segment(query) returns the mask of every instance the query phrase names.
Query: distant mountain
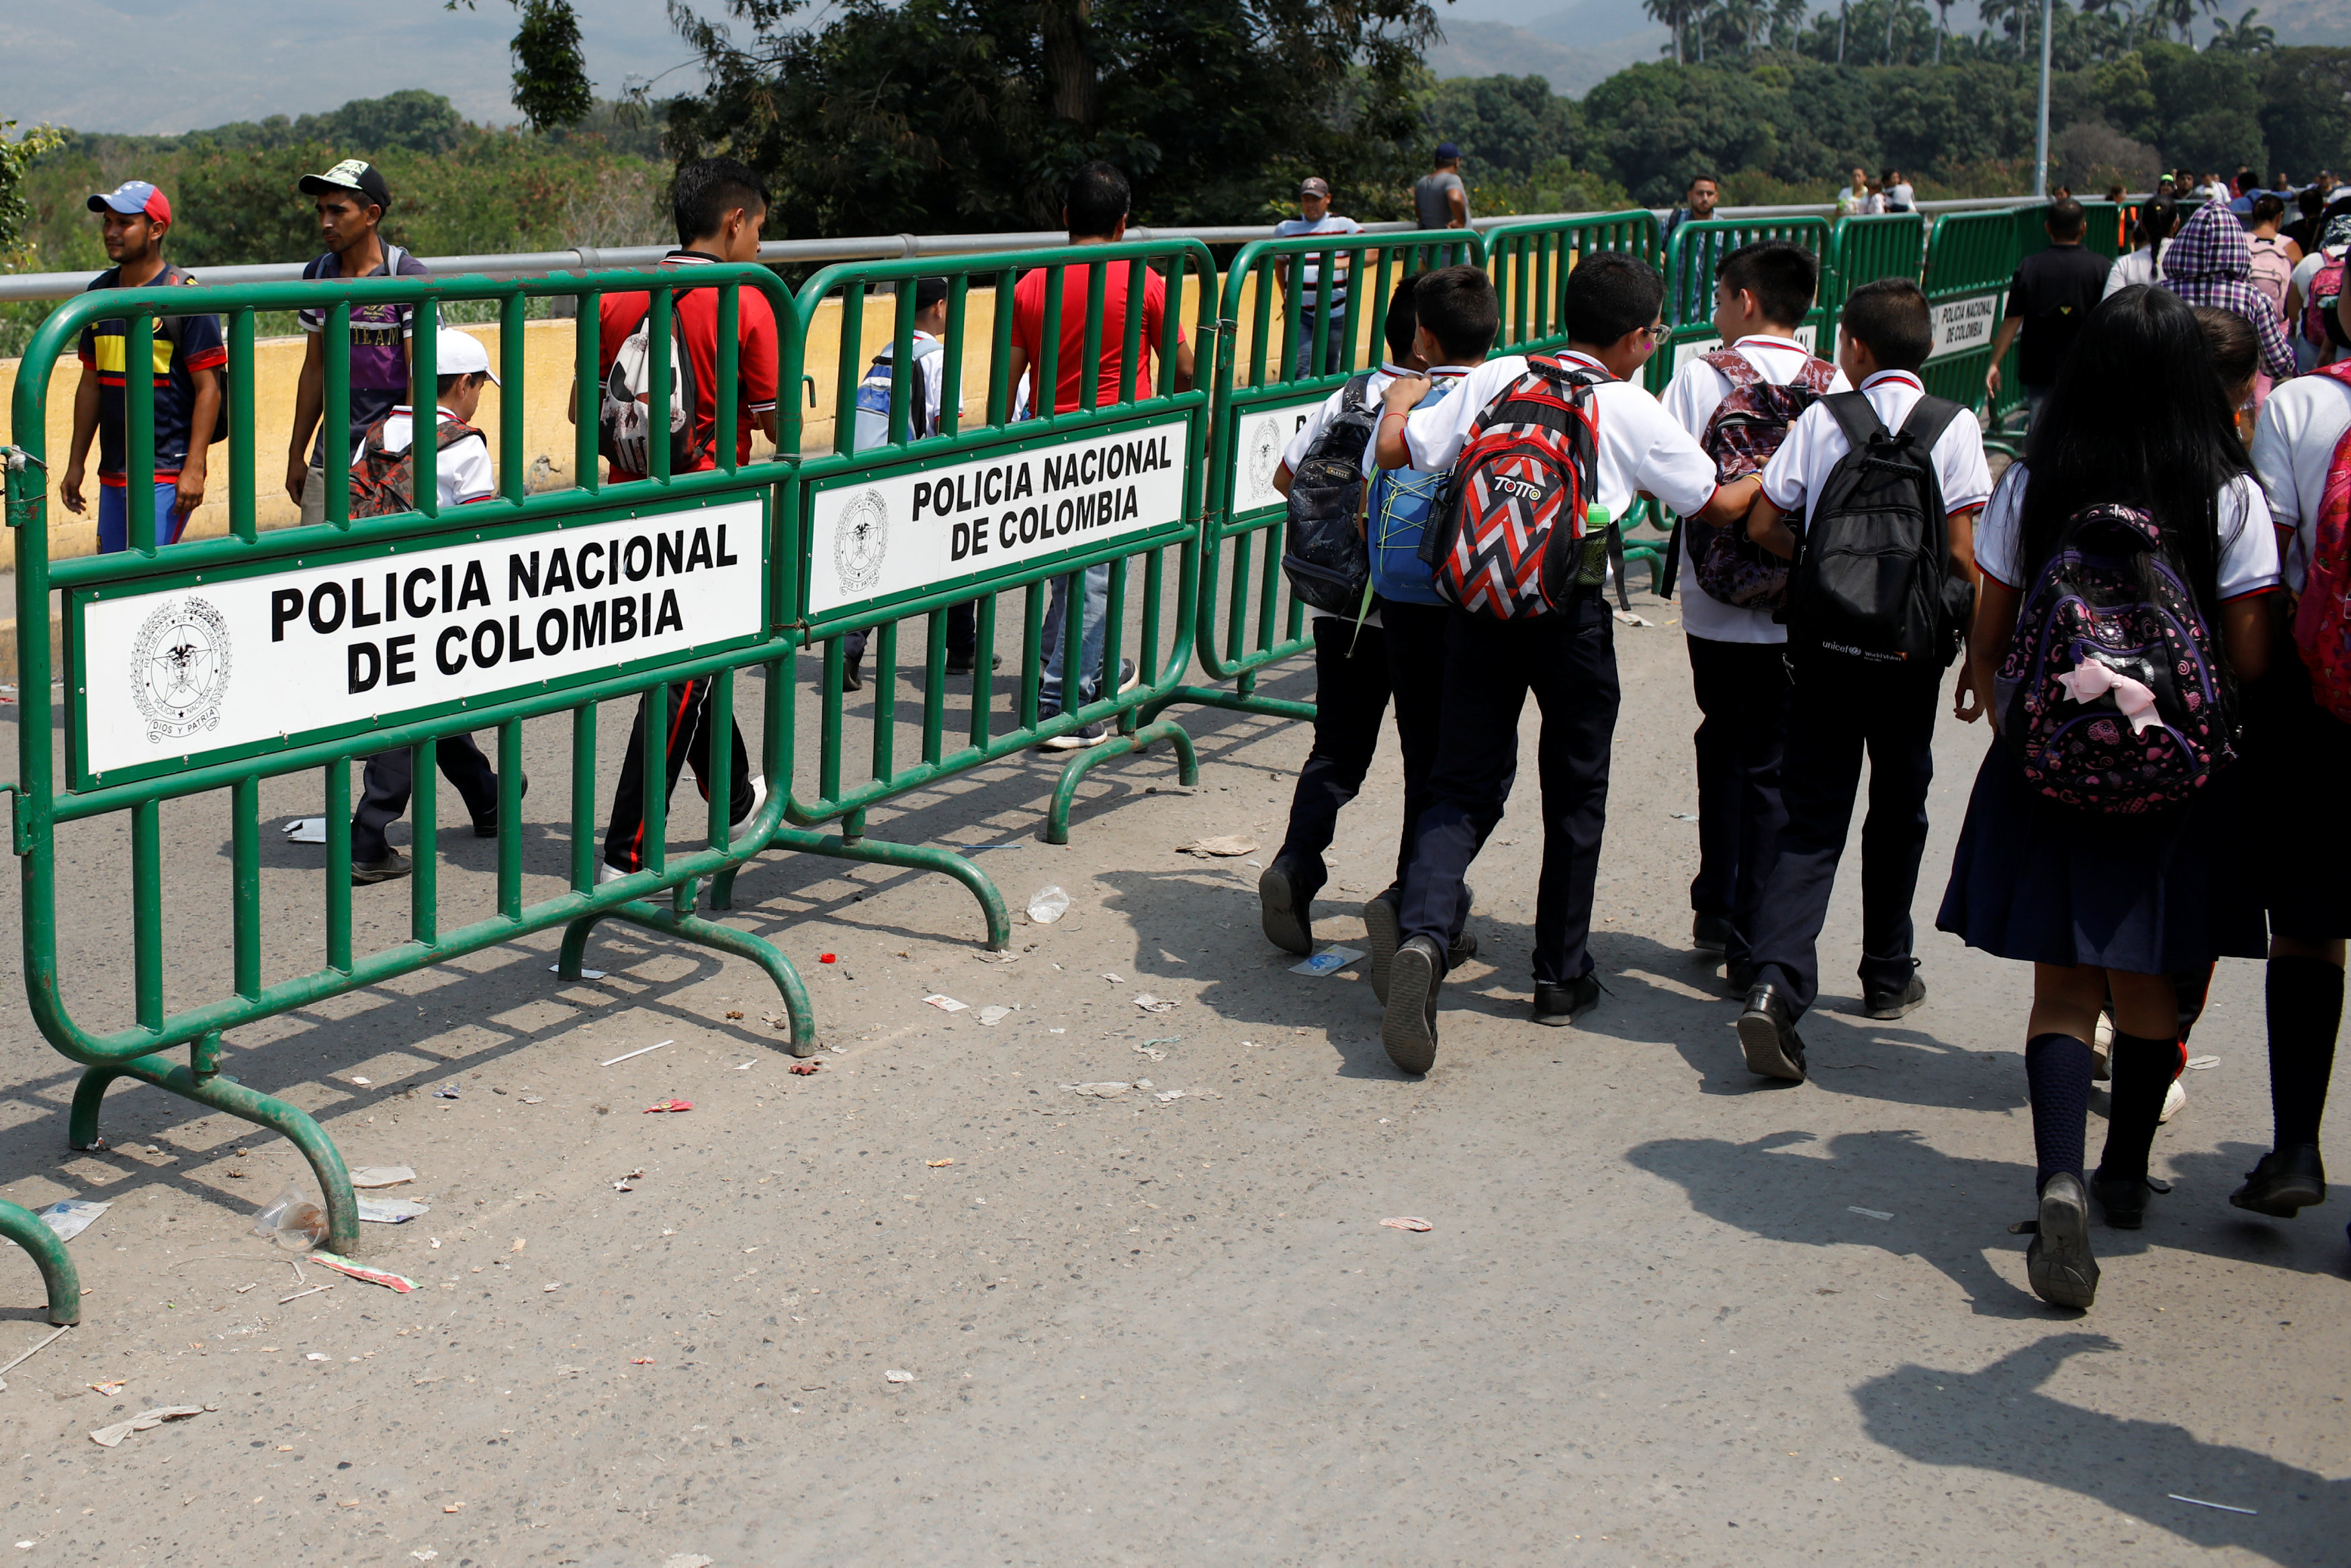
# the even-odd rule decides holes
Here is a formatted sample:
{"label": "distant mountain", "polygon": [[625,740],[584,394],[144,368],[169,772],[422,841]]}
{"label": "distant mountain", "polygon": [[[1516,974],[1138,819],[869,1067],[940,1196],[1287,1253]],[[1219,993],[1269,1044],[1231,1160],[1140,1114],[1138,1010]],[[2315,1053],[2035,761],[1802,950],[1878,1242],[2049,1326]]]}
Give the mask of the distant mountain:
{"label": "distant mountain", "polygon": [[1425,58],[1430,69],[1440,78],[1506,75],[1544,77],[1556,93],[1574,98],[1630,64],[1656,58],[1668,36],[1664,27],[1645,23],[1635,5],[1620,7],[1632,13],[1637,32],[1614,31],[1615,19],[1605,15],[1621,8],[1610,0],[1595,0],[1587,7],[1542,18],[1529,26],[1451,19],[1445,24],[1445,41],[1427,49]]}

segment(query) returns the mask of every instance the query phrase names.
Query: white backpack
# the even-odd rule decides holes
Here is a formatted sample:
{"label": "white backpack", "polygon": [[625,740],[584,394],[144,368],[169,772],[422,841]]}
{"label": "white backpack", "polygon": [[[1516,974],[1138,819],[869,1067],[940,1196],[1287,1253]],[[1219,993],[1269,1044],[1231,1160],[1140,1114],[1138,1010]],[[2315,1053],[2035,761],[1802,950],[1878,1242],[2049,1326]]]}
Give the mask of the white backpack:
{"label": "white backpack", "polygon": [[[646,312],[623,342],[606,376],[599,418],[599,452],[619,470],[636,474],[651,474],[650,442],[653,420],[649,404],[652,300],[648,296]],[[674,312],[670,345],[669,440],[672,474],[694,471],[701,454],[693,431],[698,400],[691,356],[684,349],[682,313]]]}

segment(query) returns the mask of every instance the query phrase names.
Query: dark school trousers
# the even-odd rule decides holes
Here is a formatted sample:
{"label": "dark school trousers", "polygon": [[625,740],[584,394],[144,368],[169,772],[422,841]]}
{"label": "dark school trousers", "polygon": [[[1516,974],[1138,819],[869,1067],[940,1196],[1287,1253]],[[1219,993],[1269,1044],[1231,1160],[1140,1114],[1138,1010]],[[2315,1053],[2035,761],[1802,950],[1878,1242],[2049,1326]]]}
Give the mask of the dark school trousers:
{"label": "dark school trousers", "polygon": [[1926,801],[1933,773],[1931,741],[1943,692],[1943,671],[1809,667],[1800,662],[1794,671],[1780,785],[1785,815],[1750,949],[1758,983],[1772,983],[1798,1016],[1815,1002],[1819,988],[1817,943],[1855,805],[1865,749],[1870,767],[1868,812],[1861,834],[1863,888],[1863,955],[1857,972],[1865,992],[1900,989],[1914,973],[1912,903],[1928,830]]}
{"label": "dark school trousers", "polygon": [[1520,716],[1530,691],[1543,715],[1538,755],[1544,839],[1536,915],[1533,976],[1538,984],[1562,985],[1590,972],[1589,929],[1604,821],[1611,748],[1621,697],[1610,611],[1597,592],[1588,592],[1552,617],[1510,623],[1450,610],[1432,805],[1416,821],[1400,919],[1403,939],[1427,936],[1442,954],[1460,930],[1468,912],[1463,889],[1467,870],[1502,815],[1515,774]]}
{"label": "dark school trousers", "polygon": [[[947,610],[946,638],[949,659],[969,658],[975,653],[977,638],[976,602],[968,601],[951,606]],[[873,628],[861,628],[843,634],[844,658],[853,662],[863,659]]]}
{"label": "dark school trousers", "polygon": [[1760,906],[1784,816],[1780,777],[1788,722],[1790,688],[1782,645],[1734,642],[1692,637],[1686,639],[1701,722],[1694,734],[1698,801],[1700,867],[1689,888],[1695,914],[1729,920],[1726,957],[1732,968],[1749,963]]}
{"label": "dark school trousers", "polygon": [[1351,618],[1330,617],[1315,619],[1317,706],[1312,745],[1297,781],[1281,856],[1309,862],[1318,888],[1323,872],[1322,857],[1335,836],[1338,814],[1359,792],[1374,756],[1384,719],[1393,696],[1405,783],[1395,878],[1401,883],[1415,820],[1428,803],[1428,780],[1437,748],[1447,611],[1441,607],[1378,602],[1383,626],[1356,627]]}
{"label": "dark school trousers", "polygon": [[[413,752],[402,746],[369,756],[364,766],[361,799],[352,817],[350,848],[354,863],[380,863],[389,855],[385,828],[407,811],[413,792]],[[486,756],[469,734],[442,739],[434,748],[440,772],[457,790],[475,822],[494,816],[497,804],[496,777]]]}
{"label": "dark school trousers", "polygon": [[[682,766],[691,763],[704,799],[707,800],[712,739],[708,711],[714,681],[706,678],[671,683],[664,710],[650,716],[664,731],[666,741],[666,792],[674,794]],[[651,692],[641,702],[627,744],[604,847],[605,862],[627,873],[643,867],[643,749]],[[750,812],[755,796],[750,783],[752,771],[738,724],[731,732],[730,821],[738,821]]]}

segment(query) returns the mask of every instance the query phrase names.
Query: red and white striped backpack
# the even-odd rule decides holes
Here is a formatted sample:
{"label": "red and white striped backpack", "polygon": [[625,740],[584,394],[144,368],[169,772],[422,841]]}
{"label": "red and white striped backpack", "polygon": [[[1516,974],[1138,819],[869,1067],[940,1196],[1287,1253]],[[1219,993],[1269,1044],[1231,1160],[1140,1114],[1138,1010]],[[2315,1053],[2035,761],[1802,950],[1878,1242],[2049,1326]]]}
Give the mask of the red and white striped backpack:
{"label": "red and white striped backpack", "polygon": [[1613,523],[1606,535],[1587,542],[1583,523],[1593,496],[1598,431],[1593,388],[1610,378],[1607,371],[1534,355],[1523,374],[1479,413],[1435,505],[1420,547],[1440,597],[1459,608],[1504,620],[1530,619],[1561,609],[1576,590],[1604,581]]}

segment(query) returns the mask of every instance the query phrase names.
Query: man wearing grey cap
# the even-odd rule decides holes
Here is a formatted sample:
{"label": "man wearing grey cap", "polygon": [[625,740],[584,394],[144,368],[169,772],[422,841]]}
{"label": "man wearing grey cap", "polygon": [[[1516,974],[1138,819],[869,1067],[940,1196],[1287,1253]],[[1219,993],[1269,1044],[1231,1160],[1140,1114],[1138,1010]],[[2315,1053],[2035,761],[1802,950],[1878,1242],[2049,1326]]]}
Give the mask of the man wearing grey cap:
{"label": "man wearing grey cap", "polygon": [[1436,149],[1434,170],[1416,182],[1414,192],[1417,227],[1423,230],[1468,227],[1471,216],[1459,168],[1460,154],[1457,144],[1446,140]]}
{"label": "man wearing grey cap", "polygon": [[[1347,337],[1348,257],[1344,253],[1311,253],[1299,258],[1298,296],[1300,314],[1293,359],[1293,379],[1336,371],[1352,364]],[[1276,238],[1326,234],[1353,234],[1363,232],[1358,221],[1331,213],[1331,187],[1319,176],[1303,180],[1298,194],[1302,217],[1278,222],[1274,230]],[[1326,259],[1331,266],[1329,319],[1322,362],[1318,372],[1313,363],[1313,339],[1322,283],[1321,269]],[[1276,261],[1276,272],[1285,291],[1290,287],[1289,256]]]}
{"label": "man wearing grey cap", "polygon": [[[414,256],[380,238],[379,225],[392,199],[383,174],[363,160],[345,159],[322,174],[303,177],[299,190],[313,199],[325,252],[304,267],[305,280],[396,275],[423,276],[428,271]],[[408,398],[410,373],[406,339],[413,333],[414,306],[405,304],[353,305],[350,312],[349,430],[332,434],[349,450],[363,440],[367,431]],[[324,304],[298,313],[308,341],[298,388],[286,480],[287,493],[300,509],[303,524],[317,524],[325,518],[324,454],[329,433],[318,430],[324,410],[324,333],[329,311]]]}

